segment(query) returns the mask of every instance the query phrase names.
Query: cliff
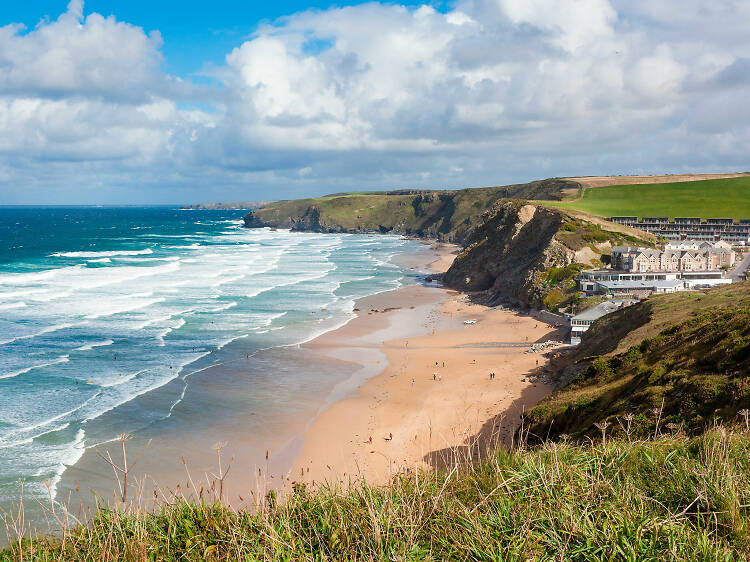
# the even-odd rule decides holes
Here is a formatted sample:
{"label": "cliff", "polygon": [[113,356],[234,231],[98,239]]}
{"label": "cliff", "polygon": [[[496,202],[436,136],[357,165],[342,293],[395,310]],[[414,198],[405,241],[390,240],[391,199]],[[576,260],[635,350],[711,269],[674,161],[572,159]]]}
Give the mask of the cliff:
{"label": "cliff", "polygon": [[652,244],[653,240],[646,235],[628,231],[613,224],[591,218],[585,219],[553,208],[516,201],[498,201],[482,215],[479,225],[466,237],[464,251],[458,255],[442,279],[447,286],[473,294],[475,299],[490,304],[504,302],[523,307],[544,307],[554,310],[568,306],[578,299],[576,277],[580,269],[600,265],[614,244]]}
{"label": "cliff", "polygon": [[275,202],[253,211],[244,217],[245,225],[251,228],[268,226],[303,231],[328,232],[386,232],[432,238],[449,242],[462,243],[473,230],[482,223],[482,214],[498,201],[509,198],[560,200],[564,189],[578,188],[577,183],[553,178],[519,185],[445,191],[405,190],[371,193],[335,194],[324,197]]}
{"label": "cliff", "polygon": [[556,311],[578,303],[578,293],[575,278],[581,268],[600,266],[614,244],[652,245],[655,239],[650,235],[607,222],[575,211],[564,211],[507,197],[524,195],[548,199],[562,196],[562,190],[577,186],[565,180],[549,179],[522,185],[452,191],[399,191],[379,193],[336,194],[320,198],[281,201],[250,212],[244,217],[245,225],[250,228],[270,226],[295,230],[330,233],[347,232],[372,232],[405,234],[461,244],[465,248],[443,279],[447,286],[470,293],[479,301],[493,304],[504,302],[523,307],[543,307]]}

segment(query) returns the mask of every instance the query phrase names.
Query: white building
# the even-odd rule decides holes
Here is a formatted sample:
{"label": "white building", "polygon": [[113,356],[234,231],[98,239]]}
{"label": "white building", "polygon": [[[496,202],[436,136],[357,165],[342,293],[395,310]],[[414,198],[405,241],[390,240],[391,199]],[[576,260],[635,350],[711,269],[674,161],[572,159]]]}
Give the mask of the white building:
{"label": "white building", "polygon": [[571,344],[576,345],[580,343],[582,333],[588,330],[592,323],[601,317],[638,302],[637,300],[629,299],[620,299],[618,300],[609,300],[587,309],[576,315],[571,318]]}

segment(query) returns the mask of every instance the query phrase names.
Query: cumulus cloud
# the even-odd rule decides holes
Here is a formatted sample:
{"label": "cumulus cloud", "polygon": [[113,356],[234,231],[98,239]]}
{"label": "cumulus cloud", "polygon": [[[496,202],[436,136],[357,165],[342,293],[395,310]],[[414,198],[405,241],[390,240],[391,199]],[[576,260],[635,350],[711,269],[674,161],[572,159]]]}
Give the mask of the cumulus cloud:
{"label": "cumulus cloud", "polygon": [[152,189],[167,185],[176,198],[196,198],[204,185],[217,186],[217,199],[261,197],[283,185],[291,194],[350,188],[495,184],[552,175],[738,169],[747,168],[743,147],[750,141],[746,103],[750,85],[745,76],[750,58],[750,41],[743,26],[750,16],[748,4],[739,0],[647,2],[643,0],[459,0],[448,11],[377,3],[301,12],[263,26],[226,56],[226,64],[213,72],[223,88],[212,93],[213,110],[185,110],[184,102],[205,101],[207,95],[188,81],[162,72],[161,37],[128,23],[84,12],[81,0],[73,0],[64,15],[31,31],[12,24],[0,28],[0,188],[30,161],[49,190],[66,174],[80,173],[80,167],[67,170],[63,162],[91,163],[91,170],[135,195],[138,183]]}

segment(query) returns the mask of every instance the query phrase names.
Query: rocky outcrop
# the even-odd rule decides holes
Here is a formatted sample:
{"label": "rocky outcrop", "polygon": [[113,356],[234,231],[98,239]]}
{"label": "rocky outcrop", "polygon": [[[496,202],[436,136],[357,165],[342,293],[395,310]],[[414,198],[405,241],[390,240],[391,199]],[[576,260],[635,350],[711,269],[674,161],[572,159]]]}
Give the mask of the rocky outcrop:
{"label": "rocky outcrop", "polygon": [[463,291],[474,293],[476,298],[489,304],[504,302],[523,307],[540,306],[546,292],[542,279],[550,268],[567,266],[573,262],[576,253],[555,238],[563,221],[563,214],[555,209],[514,201],[499,201],[483,215],[483,225],[477,228],[466,241],[466,247],[442,278],[447,286]]}

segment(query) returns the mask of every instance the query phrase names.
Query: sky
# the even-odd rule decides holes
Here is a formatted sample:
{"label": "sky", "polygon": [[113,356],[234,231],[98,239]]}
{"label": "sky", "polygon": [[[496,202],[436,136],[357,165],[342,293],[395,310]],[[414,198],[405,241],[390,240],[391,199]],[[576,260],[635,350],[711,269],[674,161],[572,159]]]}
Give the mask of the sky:
{"label": "sky", "polygon": [[750,35],[746,31],[750,8],[748,0],[463,0],[429,3],[331,3],[320,0],[279,0],[275,2],[139,0],[25,0],[0,7],[0,204],[164,204],[289,198],[358,189],[435,188],[500,185],[554,176],[739,171],[750,170]]}

